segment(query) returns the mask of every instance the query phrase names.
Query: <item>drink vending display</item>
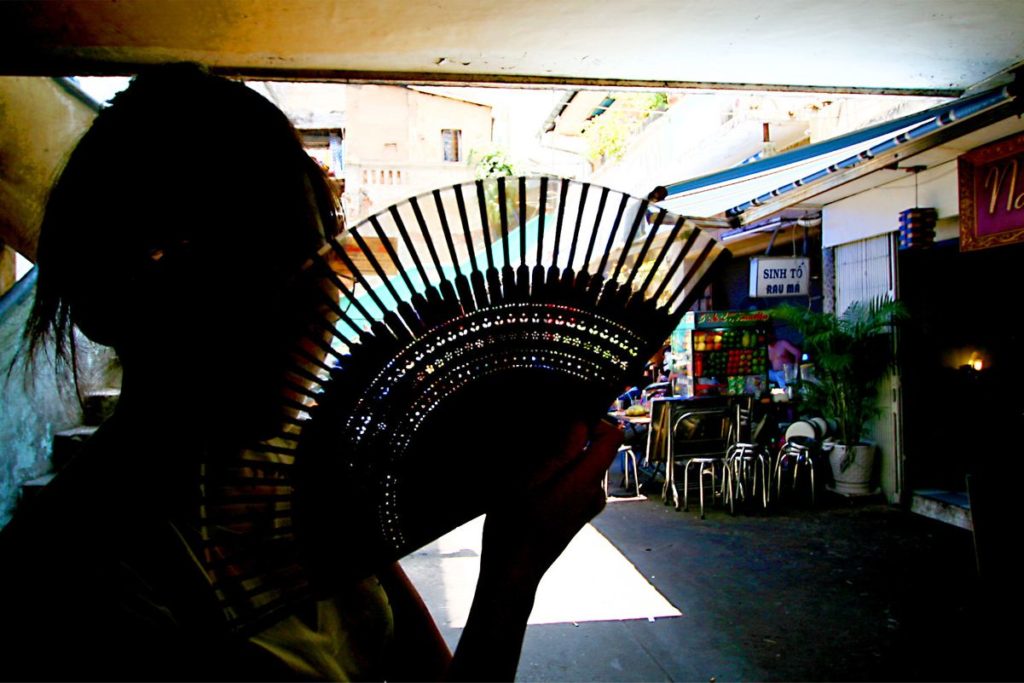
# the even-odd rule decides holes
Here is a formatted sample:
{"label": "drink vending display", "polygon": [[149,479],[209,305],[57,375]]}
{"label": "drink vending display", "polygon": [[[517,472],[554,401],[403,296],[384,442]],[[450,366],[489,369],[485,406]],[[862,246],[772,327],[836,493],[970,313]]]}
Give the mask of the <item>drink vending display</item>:
{"label": "drink vending display", "polygon": [[770,323],[769,314],[763,311],[707,311],[696,313],[689,346],[692,356],[690,367],[693,379],[693,396],[700,396],[749,394],[759,397],[768,390],[767,374],[769,367],[767,348],[767,327]]}

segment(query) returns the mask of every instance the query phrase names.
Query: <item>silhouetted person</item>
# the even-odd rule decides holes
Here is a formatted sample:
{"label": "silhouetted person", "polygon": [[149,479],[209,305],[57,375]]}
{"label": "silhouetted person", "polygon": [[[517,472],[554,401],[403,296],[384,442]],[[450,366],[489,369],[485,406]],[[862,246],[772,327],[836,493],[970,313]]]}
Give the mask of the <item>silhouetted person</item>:
{"label": "silhouetted person", "polygon": [[[73,350],[72,327],[116,350],[123,368],[123,391],[115,413],[77,455],[0,534],[2,610],[7,629],[0,671],[8,679],[125,680],[437,679],[511,679],[538,581],[571,538],[605,503],[600,483],[621,438],[614,428],[576,424],[541,472],[533,472],[511,504],[488,515],[475,603],[453,660],[418,596],[397,565],[389,563],[362,581],[339,581],[334,566],[299,567],[309,575],[314,599],[298,600],[270,621],[227,632],[223,627],[223,606],[202,558],[212,550],[197,532],[200,473],[275,431],[285,361],[321,299],[296,275],[308,257],[338,231],[334,200],[320,168],[306,153],[284,113],[245,85],[207,74],[197,66],[175,65],[146,72],[102,111],[71,155],[50,197],[40,234],[36,299],[27,335],[32,355],[51,337],[65,358]],[[294,537],[311,548],[345,542],[344,519],[327,534],[297,524]],[[276,590],[280,576],[257,576],[253,590]]]}

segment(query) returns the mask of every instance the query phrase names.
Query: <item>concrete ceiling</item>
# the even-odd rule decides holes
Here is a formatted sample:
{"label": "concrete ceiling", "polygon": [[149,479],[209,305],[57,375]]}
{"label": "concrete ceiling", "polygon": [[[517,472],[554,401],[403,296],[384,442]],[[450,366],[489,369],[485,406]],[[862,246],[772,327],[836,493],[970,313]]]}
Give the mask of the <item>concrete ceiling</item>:
{"label": "concrete ceiling", "polygon": [[827,2],[816,0],[633,0],[627,3],[598,0],[460,0],[447,2],[286,0],[69,0],[56,2],[9,0],[0,3],[0,73],[15,75],[42,74],[131,73],[143,64],[175,60],[197,60],[224,72],[262,77],[417,82],[487,82],[613,86],[811,89],[882,92],[956,93],[1024,60],[1024,2],[1017,0],[870,0]]}

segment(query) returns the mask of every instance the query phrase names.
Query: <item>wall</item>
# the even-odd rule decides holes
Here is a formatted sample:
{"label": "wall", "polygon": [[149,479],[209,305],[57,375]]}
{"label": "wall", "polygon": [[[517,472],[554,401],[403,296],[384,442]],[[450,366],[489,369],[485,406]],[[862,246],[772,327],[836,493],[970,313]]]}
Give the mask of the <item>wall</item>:
{"label": "wall", "polygon": [[7,292],[13,286],[16,281],[16,252],[12,249],[8,247],[0,239],[0,296]]}
{"label": "wall", "polygon": [[33,261],[43,207],[51,185],[66,156],[90,124],[95,114],[94,110],[72,95],[53,79],[0,77],[0,240]]}
{"label": "wall", "polygon": [[[51,78],[0,78],[0,241],[34,261],[38,228],[49,189],[66,156],[94,118],[96,110]],[[43,356],[37,365],[35,377],[26,377],[22,365],[7,372],[20,347],[20,335],[33,300],[34,274],[30,273],[10,291],[0,297],[0,526],[6,524],[16,504],[21,483],[49,472],[53,434],[81,423],[81,411],[77,395],[69,379],[58,380],[51,364]],[[93,358],[87,364],[91,370]]]}
{"label": "wall", "polygon": [[[492,120],[490,107],[400,87],[363,85],[348,87],[346,97],[346,214],[351,222],[355,222],[400,200],[433,189],[471,179],[474,173],[467,163],[470,150],[488,147],[491,141]],[[441,131],[446,128],[462,129],[462,162],[444,162]]]}
{"label": "wall", "polygon": [[47,473],[50,468],[49,458],[53,436],[57,432],[77,425],[82,419],[76,393],[66,379],[60,388],[51,364],[43,360],[39,362],[35,379],[26,378],[22,367],[18,366],[8,375],[8,369],[20,346],[20,335],[33,300],[33,275],[29,275],[3,299],[0,308],[0,405],[3,409],[0,413],[0,527],[6,524],[17,502],[20,487],[23,482]]}
{"label": "wall", "polygon": [[[915,206],[915,175],[906,171],[897,172],[884,171],[892,176],[892,180],[876,188],[828,205],[823,208],[823,246],[828,247],[873,237],[898,230],[899,212]],[[916,206],[937,208],[941,228],[949,229],[959,212],[956,161],[953,160],[918,173]],[[946,235],[937,235],[937,239],[941,239]]]}

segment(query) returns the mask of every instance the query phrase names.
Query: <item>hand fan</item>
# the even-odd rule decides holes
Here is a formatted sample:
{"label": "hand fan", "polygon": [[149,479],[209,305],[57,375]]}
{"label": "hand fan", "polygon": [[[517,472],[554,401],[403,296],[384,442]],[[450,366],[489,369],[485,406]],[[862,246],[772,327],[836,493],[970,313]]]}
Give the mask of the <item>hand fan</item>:
{"label": "hand fan", "polygon": [[[295,353],[284,400],[285,422],[280,434],[239,455],[234,464],[205,468],[200,528],[205,544],[201,558],[231,626],[254,624],[342,575],[355,579],[402,556],[493,507],[515,505],[512,482],[554,452],[573,420],[598,420],[624,387],[640,379],[646,362],[657,351],[729,254],[712,234],[639,198],[587,183],[550,177],[486,179],[448,187],[406,200],[361,222],[313,256],[303,276],[315,284],[323,308]],[[313,568],[329,567],[333,576],[312,576]]]}

